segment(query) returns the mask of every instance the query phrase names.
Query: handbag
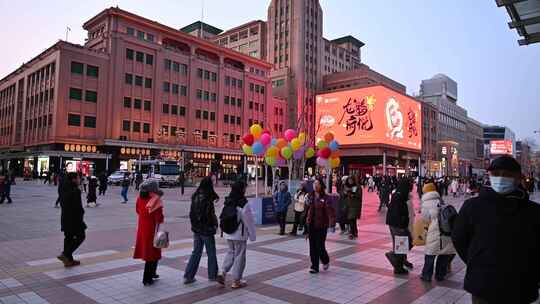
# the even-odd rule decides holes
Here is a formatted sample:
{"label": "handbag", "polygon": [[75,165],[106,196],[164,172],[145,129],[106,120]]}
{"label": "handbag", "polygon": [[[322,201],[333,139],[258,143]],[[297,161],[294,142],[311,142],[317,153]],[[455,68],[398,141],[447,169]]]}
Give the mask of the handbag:
{"label": "handbag", "polygon": [[395,236],[394,239],[394,253],[397,254],[408,254],[410,249],[409,244],[409,237],[407,236]]}
{"label": "handbag", "polygon": [[168,248],[169,246],[169,232],[164,230],[160,230],[160,224],[156,225],[156,230],[154,235],[153,244],[154,247],[159,249]]}
{"label": "handbag", "polygon": [[427,234],[429,227],[429,222],[422,218],[420,218],[415,221],[413,228],[413,245],[416,246],[423,246],[426,244]]}

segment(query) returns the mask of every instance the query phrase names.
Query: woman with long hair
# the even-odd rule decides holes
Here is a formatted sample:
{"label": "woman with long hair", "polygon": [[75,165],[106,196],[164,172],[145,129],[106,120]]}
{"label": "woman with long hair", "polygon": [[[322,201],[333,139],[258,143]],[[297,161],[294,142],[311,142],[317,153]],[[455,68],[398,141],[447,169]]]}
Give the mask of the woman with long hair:
{"label": "woman with long hair", "polygon": [[290,234],[296,237],[298,229],[304,231],[305,216],[304,218],[306,207],[306,201],[308,198],[309,192],[307,188],[307,184],[304,180],[294,196],[294,210],[295,214],[293,228]]}
{"label": "woman with long hair", "polygon": [[314,181],[314,192],[311,198],[307,215],[306,223],[307,233],[306,238],[309,239],[310,254],[311,262],[310,273],[315,274],[319,272],[319,263],[322,262],[324,270],[328,270],[330,261],[325,245],[328,228],[335,230],[336,219],[335,210],[331,203],[329,196],[325,193],[325,184],[320,178]]}
{"label": "woman with long hair", "polygon": [[155,248],[153,242],[158,226],[164,222],[163,205],[161,198],[163,193],[159,188],[157,181],[153,180],[146,180],[141,186],[139,196],[136,202],[136,212],[138,216],[138,220],[136,241],[133,259],[141,259],[145,261],[145,265],[143,277],[143,283],[145,286],[153,284],[155,279],[159,278],[156,272],[159,260],[161,259],[161,249]]}
{"label": "woman with long hair", "polygon": [[193,252],[190,258],[184,274],[184,284],[190,284],[195,282],[195,276],[197,272],[204,247],[208,257],[208,279],[214,282],[217,278],[218,268],[216,254],[216,248],[214,235],[217,233],[218,221],[215,212],[214,204],[218,201],[219,197],[214,190],[213,184],[210,177],[205,177],[191,197],[191,204],[189,213],[191,225],[191,229],[193,233]]}

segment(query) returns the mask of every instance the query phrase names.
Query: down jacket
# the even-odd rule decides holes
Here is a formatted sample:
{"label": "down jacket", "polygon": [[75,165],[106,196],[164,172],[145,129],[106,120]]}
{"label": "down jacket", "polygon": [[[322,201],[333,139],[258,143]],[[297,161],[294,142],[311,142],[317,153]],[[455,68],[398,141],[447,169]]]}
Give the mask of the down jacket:
{"label": "down jacket", "polygon": [[442,236],[440,233],[438,221],[439,209],[439,205],[442,201],[439,196],[438,192],[427,192],[422,197],[422,203],[421,214],[423,219],[430,222],[426,238],[425,253],[427,255],[444,255],[455,254],[456,252],[450,236]]}

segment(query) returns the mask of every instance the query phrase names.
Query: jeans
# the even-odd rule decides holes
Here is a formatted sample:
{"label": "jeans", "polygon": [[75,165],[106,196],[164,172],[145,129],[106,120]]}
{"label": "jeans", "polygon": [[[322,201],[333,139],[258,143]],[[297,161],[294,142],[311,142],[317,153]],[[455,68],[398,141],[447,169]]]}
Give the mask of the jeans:
{"label": "jeans", "polygon": [[327,234],[327,229],[318,229],[312,228],[309,232],[309,242],[311,265],[311,269],[319,271],[319,261],[325,265],[330,262],[328,253],[325,247],[325,243]]}
{"label": "jeans", "polygon": [[300,227],[300,230],[303,230],[304,225],[302,216],[304,212],[294,211],[295,213],[293,229],[292,228],[291,234],[297,234],[298,227]]}
{"label": "jeans", "polygon": [[350,232],[349,230],[350,235],[355,236],[353,237],[358,237],[357,219],[355,218],[356,219],[349,220],[349,222]]}
{"label": "jeans", "polygon": [[[426,279],[431,280],[435,267],[435,275],[436,279],[440,281],[444,279],[447,273],[448,268],[452,255],[425,255],[425,259],[424,266],[422,272],[422,277]],[[436,266],[434,265],[436,260]]]}
{"label": "jeans", "polygon": [[223,268],[223,274],[225,274],[232,270],[232,275],[234,280],[238,282],[242,279],[246,263],[246,257],[247,241],[235,240],[227,240],[229,248],[224,260],[222,270]]}
{"label": "jeans", "polygon": [[74,234],[66,232],[64,234],[65,238],[64,239],[64,247],[63,254],[69,261],[73,261],[73,252],[77,250],[80,245],[82,244],[85,239],[85,233],[86,232],[82,231],[81,232]]}
{"label": "jeans", "polygon": [[124,202],[127,202],[128,200],[127,196],[128,188],[129,187],[122,187],[121,194],[121,195],[124,200]]}
{"label": "jeans", "polygon": [[158,261],[146,261],[145,264],[143,276],[143,283],[149,282],[153,280],[153,279],[156,275],[157,268],[158,264]]}
{"label": "jeans", "polygon": [[286,222],[286,217],[287,211],[279,211],[281,212],[276,212],[277,221],[280,227],[280,234],[284,234],[285,230]]}
{"label": "jeans", "polygon": [[216,255],[216,251],[215,240],[214,236],[204,236],[200,234],[195,233],[193,236],[194,243],[193,248],[193,252],[190,258],[187,266],[185,270],[184,278],[189,279],[193,279],[197,272],[204,247],[206,248],[206,252],[208,257],[208,280],[215,280],[217,276],[218,270],[217,260]]}

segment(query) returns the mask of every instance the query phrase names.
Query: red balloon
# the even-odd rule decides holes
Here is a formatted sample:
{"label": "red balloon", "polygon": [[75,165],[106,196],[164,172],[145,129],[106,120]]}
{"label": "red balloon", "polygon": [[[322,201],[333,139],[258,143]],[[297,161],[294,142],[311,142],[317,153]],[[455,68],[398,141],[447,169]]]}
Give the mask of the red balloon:
{"label": "red balloon", "polygon": [[320,150],[320,155],[322,158],[327,159],[329,158],[332,152],[330,148],[326,147]]}
{"label": "red balloon", "polygon": [[247,134],[243,136],[242,139],[245,144],[249,146],[252,146],[255,140],[254,136],[251,134]]}

